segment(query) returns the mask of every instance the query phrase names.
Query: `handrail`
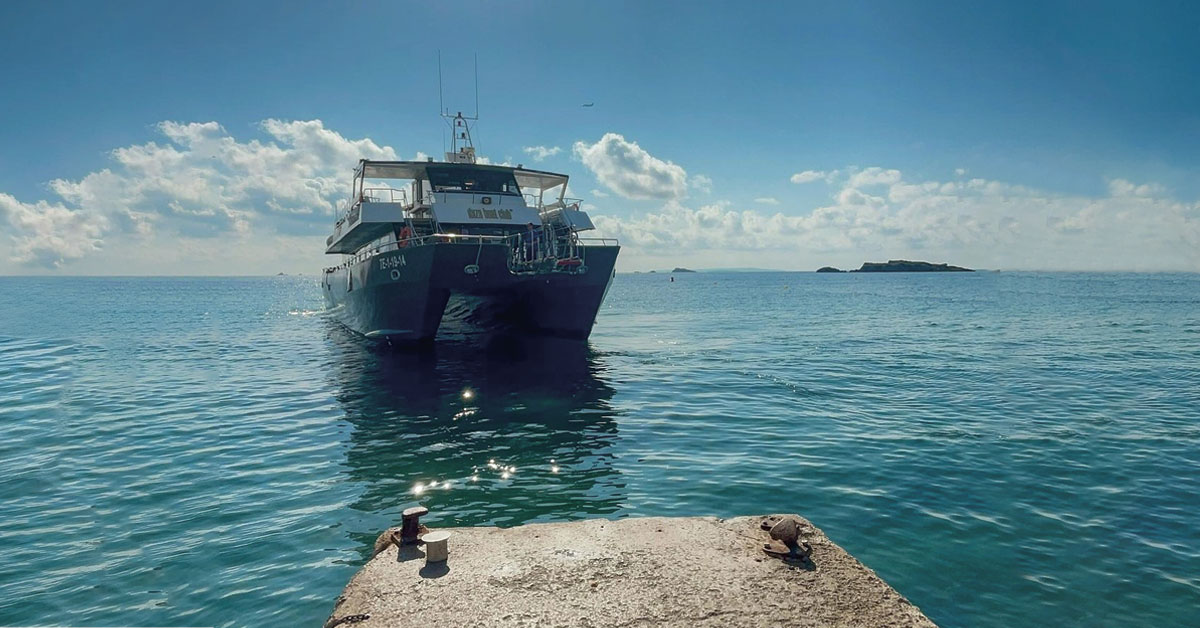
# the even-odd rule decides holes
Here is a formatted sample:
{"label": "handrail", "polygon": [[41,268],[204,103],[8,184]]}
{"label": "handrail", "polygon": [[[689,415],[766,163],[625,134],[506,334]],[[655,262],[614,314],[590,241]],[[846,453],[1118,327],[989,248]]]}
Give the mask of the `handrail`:
{"label": "handrail", "polygon": [[579,211],[583,203],[583,199],[569,198],[564,198],[549,203],[531,204],[531,207],[536,208],[539,212],[550,211],[559,209]]}
{"label": "handrail", "polygon": [[526,202],[527,206],[540,212],[548,211],[558,209],[577,210],[581,210],[584,200],[575,198],[565,198],[548,202],[544,201],[539,201],[539,196],[525,192],[523,196]]}
{"label": "handrail", "polygon": [[387,187],[388,188],[363,188],[360,198],[348,200],[346,209],[339,214],[335,224],[335,228],[345,223],[348,216],[352,210],[363,202],[378,202],[399,203],[407,210],[411,210],[414,205],[407,200],[407,190]]}
{"label": "handrail", "polygon": [[[431,235],[415,236],[400,241],[387,243],[358,252],[337,266],[326,267],[323,272],[327,273],[346,268],[382,253],[402,250],[410,246],[420,246],[431,242],[435,243],[442,242],[476,244],[511,244],[515,241],[518,246],[514,247],[515,262],[532,263],[548,257],[558,257],[557,238],[544,234],[539,237],[536,251],[525,251],[524,233],[517,233],[506,235],[487,235],[436,233]],[[619,244],[618,240],[613,238],[585,238],[574,236],[568,246],[568,258],[577,255],[575,247],[585,247],[589,244],[604,246],[615,246]]]}
{"label": "handrail", "polygon": [[[412,202],[408,200],[407,189],[387,188],[364,188],[360,198],[352,200],[344,211],[340,213],[335,223],[335,228],[345,223],[350,213],[363,202],[379,202],[398,203],[402,205],[406,211],[414,211],[420,206],[433,205],[436,201],[435,194],[443,194],[447,192],[439,192],[427,191],[421,199],[417,199]],[[522,195],[528,207],[540,213],[558,209],[577,211],[582,209],[583,200],[575,198],[565,198],[547,203],[540,202],[536,195],[526,193]],[[492,196],[504,194],[467,191],[456,192]]]}
{"label": "handrail", "polygon": [[387,187],[385,188],[366,188],[362,190],[362,199],[368,202],[383,202],[408,204],[407,195],[407,190]]}

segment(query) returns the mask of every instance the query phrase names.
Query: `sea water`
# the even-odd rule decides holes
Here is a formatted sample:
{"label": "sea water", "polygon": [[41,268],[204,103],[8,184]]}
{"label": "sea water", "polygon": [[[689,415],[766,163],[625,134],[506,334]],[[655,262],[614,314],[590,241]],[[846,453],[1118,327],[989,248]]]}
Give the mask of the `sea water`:
{"label": "sea water", "polygon": [[733,515],[788,512],[804,515],[944,626],[1195,626],[1200,618],[1200,275],[1007,273],[956,274],[695,273],[618,275],[588,344],[502,340],[448,343],[419,354],[370,345],[326,316],[315,277],[223,278],[0,278],[0,625],[129,625],[320,626],[345,583],[369,556],[375,536],[412,504],[427,505],[431,526],[500,525],[597,517]]}

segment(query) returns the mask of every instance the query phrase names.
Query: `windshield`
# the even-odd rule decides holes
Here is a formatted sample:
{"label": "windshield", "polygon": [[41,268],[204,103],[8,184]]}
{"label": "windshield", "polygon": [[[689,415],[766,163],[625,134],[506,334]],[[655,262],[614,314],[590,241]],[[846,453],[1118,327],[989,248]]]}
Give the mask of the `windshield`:
{"label": "windshield", "polygon": [[427,167],[426,169],[433,191],[437,192],[456,191],[463,191],[519,195],[520,191],[512,171],[487,170],[470,168],[450,167]]}

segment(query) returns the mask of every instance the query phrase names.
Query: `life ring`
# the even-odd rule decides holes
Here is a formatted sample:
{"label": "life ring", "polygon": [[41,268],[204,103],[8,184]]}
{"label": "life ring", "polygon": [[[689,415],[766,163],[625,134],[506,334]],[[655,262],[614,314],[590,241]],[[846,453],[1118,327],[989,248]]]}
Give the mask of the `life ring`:
{"label": "life ring", "polygon": [[398,246],[401,248],[406,248],[409,243],[409,239],[413,238],[413,233],[410,227],[406,225],[400,232],[398,238]]}

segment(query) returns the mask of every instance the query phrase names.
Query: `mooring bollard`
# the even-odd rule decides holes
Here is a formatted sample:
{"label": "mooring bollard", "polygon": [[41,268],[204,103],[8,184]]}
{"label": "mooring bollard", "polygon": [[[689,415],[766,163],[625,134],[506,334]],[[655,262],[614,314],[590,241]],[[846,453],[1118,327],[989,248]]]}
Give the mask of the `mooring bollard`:
{"label": "mooring bollard", "polygon": [[438,563],[447,561],[448,557],[448,539],[451,533],[444,531],[426,533],[421,539],[424,542],[426,551],[426,563]]}
{"label": "mooring bollard", "polygon": [[408,545],[416,544],[420,539],[420,529],[419,518],[429,512],[428,508],[420,506],[408,508],[402,512],[401,544]]}
{"label": "mooring bollard", "polygon": [[795,559],[803,561],[809,561],[814,548],[808,542],[801,540],[801,526],[798,521],[790,517],[785,517],[777,521],[771,516],[762,521],[760,528],[768,530],[770,538],[783,543],[786,547],[786,553],[770,543],[765,544],[763,548],[768,555],[788,559]]}

